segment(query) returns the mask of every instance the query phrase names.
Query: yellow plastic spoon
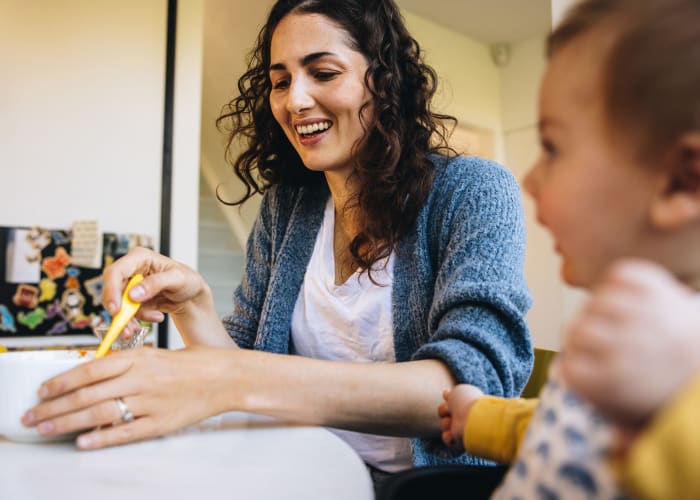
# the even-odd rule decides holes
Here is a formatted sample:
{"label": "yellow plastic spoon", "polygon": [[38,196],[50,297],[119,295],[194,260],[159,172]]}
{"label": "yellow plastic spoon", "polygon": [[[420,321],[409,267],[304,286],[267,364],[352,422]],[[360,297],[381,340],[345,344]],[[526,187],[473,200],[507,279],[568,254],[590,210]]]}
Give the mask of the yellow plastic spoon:
{"label": "yellow plastic spoon", "polygon": [[111,324],[99,346],[94,357],[95,359],[103,357],[108,351],[113,343],[124,328],[134,316],[138,310],[141,304],[133,301],[129,297],[129,292],[133,287],[142,282],[144,278],[142,274],[135,274],[130,279],[122,295],[121,307],[117,314],[112,319]]}

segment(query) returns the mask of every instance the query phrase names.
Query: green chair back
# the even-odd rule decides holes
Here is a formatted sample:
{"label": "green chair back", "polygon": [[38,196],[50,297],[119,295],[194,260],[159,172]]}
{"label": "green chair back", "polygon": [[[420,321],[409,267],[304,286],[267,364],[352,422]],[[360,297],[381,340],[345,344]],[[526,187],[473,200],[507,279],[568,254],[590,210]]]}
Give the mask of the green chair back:
{"label": "green chair back", "polygon": [[550,363],[558,353],[556,351],[539,348],[534,348],[534,362],[533,369],[527,384],[523,390],[521,397],[526,398],[537,398],[547,379]]}

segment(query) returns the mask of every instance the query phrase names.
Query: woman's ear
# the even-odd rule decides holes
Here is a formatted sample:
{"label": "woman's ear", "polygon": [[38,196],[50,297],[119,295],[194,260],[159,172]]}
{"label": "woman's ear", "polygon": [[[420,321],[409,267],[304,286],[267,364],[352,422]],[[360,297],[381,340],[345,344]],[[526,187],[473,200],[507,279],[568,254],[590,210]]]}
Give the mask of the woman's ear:
{"label": "woman's ear", "polygon": [[684,134],[671,149],[664,162],[664,168],[667,173],[662,188],[657,194],[652,204],[651,213],[652,224],[661,229],[676,229],[694,221],[700,223],[700,130]]}

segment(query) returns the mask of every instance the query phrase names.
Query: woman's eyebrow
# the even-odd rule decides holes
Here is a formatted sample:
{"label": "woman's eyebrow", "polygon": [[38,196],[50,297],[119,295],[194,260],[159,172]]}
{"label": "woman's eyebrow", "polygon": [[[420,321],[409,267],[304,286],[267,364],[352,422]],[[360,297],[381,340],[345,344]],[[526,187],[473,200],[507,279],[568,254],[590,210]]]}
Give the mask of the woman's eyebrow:
{"label": "woman's eyebrow", "polygon": [[[312,53],[305,56],[299,61],[302,66],[307,66],[312,62],[320,58],[327,56],[334,56],[335,54],[331,52],[322,51]],[[276,63],[269,66],[269,71],[278,70],[285,70],[286,66],[282,63]]]}

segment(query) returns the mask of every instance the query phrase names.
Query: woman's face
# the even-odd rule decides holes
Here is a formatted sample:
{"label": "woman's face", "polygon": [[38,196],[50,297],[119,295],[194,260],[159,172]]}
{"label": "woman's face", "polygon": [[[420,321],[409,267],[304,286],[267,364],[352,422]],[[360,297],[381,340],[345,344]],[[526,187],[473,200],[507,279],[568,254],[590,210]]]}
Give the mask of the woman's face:
{"label": "woman's face", "polygon": [[329,18],[318,14],[289,14],[279,23],[272,36],[269,75],[272,86],[270,101],[272,113],[307,168],[346,179],[352,171],[352,149],[365,135],[359,115],[361,106],[370,100],[371,96],[364,82],[364,77],[368,64],[363,54],[351,48],[348,34]]}

